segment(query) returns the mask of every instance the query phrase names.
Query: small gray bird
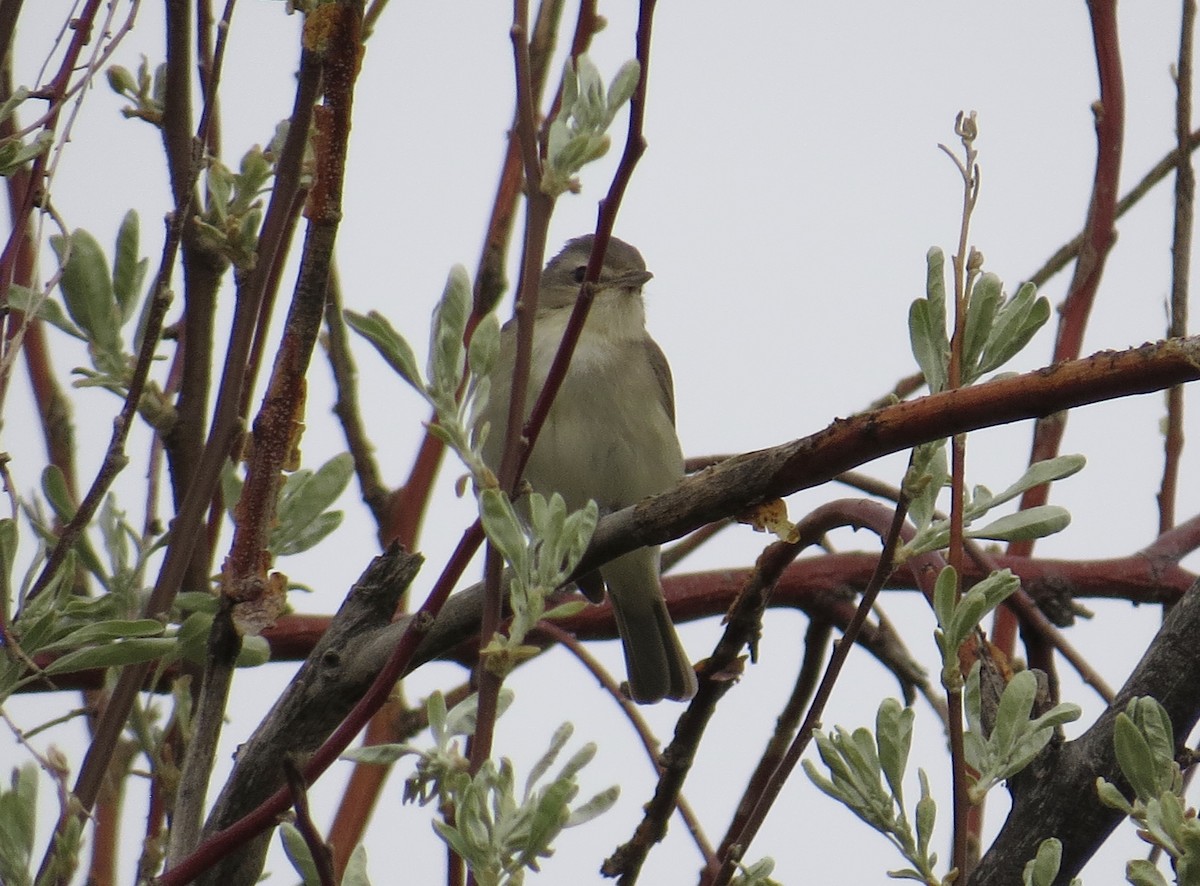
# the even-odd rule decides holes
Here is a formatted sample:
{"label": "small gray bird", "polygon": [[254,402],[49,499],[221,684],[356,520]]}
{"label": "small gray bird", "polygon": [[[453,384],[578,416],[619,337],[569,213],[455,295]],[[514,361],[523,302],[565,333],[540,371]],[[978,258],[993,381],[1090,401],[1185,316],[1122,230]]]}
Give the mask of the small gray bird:
{"label": "small gray bird", "polygon": [[[664,353],[646,332],[642,286],[652,277],[637,249],[613,237],[609,243],[594,300],[564,380],[523,474],[534,490],[546,495],[557,491],[572,510],[594,498],[602,514],[613,512],[675,485],[683,476],[683,456],[676,433],[672,377]],[[624,649],[631,697],[640,704],[693,697],[697,688],[695,673],[672,625],[660,582],[659,547],[645,547],[626,554],[599,568],[614,609]],[[541,277],[526,406],[526,419],[543,386],[580,290],[593,242],[592,234],[571,240],[547,265]],[[516,345],[516,323],[512,320],[503,328],[500,353],[492,374],[491,399],[483,417],[492,425],[484,450],[485,461],[497,471],[502,454]],[[597,585],[584,579],[580,586],[595,603],[599,600]]]}

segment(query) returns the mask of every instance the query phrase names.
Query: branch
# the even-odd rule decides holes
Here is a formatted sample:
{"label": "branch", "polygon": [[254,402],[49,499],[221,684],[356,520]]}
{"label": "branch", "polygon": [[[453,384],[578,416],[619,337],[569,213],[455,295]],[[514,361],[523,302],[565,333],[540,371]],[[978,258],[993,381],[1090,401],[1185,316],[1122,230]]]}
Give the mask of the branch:
{"label": "branch", "polygon": [[1020,882],[1024,864],[1033,858],[1042,839],[1053,836],[1062,841],[1063,855],[1058,882],[1066,882],[1081,870],[1123,817],[1099,802],[1095,793],[1096,778],[1102,777],[1119,785],[1126,784],[1117,765],[1113,742],[1113,729],[1116,716],[1134,696],[1153,696],[1167,709],[1176,737],[1188,736],[1200,716],[1200,681],[1194,678],[1200,663],[1200,646],[1194,639],[1200,632],[1200,583],[1194,586],[1168,614],[1158,634],[1113,703],[1084,735],[1040,757],[1031,770],[1021,773],[1010,814],[1001,831],[973,874],[970,886],[996,886]]}

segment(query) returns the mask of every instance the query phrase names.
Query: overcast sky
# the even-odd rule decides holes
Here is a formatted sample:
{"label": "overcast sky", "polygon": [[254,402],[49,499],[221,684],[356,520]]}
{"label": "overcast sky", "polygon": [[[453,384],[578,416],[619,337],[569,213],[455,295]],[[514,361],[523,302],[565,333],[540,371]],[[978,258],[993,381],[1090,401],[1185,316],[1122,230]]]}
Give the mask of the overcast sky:
{"label": "overcast sky", "polygon": [[[647,288],[649,326],[673,363],[680,437],[687,455],[748,451],[801,437],[865,406],[914,369],[905,327],[908,304],[923,293],[926,249],[956,244],[961,193],[958,173],[936,144],[953,144],[956,112],[978,111],[983,188],[971,239],[1011,290],[1078,230],[1084,218],[1094,163],[1092,110],[1098,92],[1085,4],[1031,2],[681,3],[663,1],[656,16],[645,129],[649,146],[625,199],[615,233],[639,247],[655,277]],[[424,356],[429,311],[454,263],[475,269],[513,108],[508,3],[392,3],[367,49],[358,89],[339,260],[347,306],[387,314]],[[543,882],[592,882],[602,858],[630,834],[653,783],[617,710],[566,653],[554,652],[512,678],[518,701],[501,722],[497,750],[527,767],[563,719],[602,747],[583,777],[583,797],[619,779],[624,791],[616,809],[561,841]],[[1063,451],[1087,453],[1089,466],[1052,493],[1075,517],[1067,532],[1037,546],[1043,556],[1096,558],[1128,554],[1154,538],[1163,397],[1149,396],[1073,413]],[[100,81],[84,105],[52,190],[58,212],[108,245],[128,207],[142,214],[143,254],[157,258],[168,191],[156,132],[118,115],[122,102]],[[794,613],[769,615],[760,659],[721,704],[686,790],[715,842],[795,676],[806,620]],[[784,883],[879,882],[903,861],[883,841],[797,774],[747,857],[775,856]],[[299,19],[271,0],[243,0],[235,14],[221,100],[223,139],[230,166],[290,112]],[[1132,347],[1163,335],[1169,281],[1171,208],[1168,182],[1122,220],[1083,350]],[[1128,108],[1122,193],[1171,148],[1178,7],[1152,0],[1122,7]],[[427,825],[428,810],[399,806],[399,776],[390,784],[366,846],[375,883],[400,882],[438,882],[444,853]],[[368,424],[390,484],[405,478],[426,411],[422,403],[361,346],[359,359]],[[351,488],[335,557],[322,550],[280,564],[290,576],[318,590],[293,602],[301,611],[330,612],[375,551],[373,525]],[[1112,684],[1121,683],[1157,624],[1158,610],[1111,604],[1069,634]],[[969,481],[1002,489],[1019,475],[1028,456],[1029,425],[980,432],[971,438]],[[824,722],[854,727],[869,723],[895,681],[856,650]],[[446,471],[421,544],[428,563],[415,589],[427,590],[471,516],[471,503],[453,498],[454,466]],[[597,201],[607,189],[624,131],[624,114],[614,128],[618,150],[582,174],[583,193],[559,200],[549,247],[594,228]],[[44,457],[29,421],[23,380],[11,391],[0,443],[25,494],[31,494]],[[221,758],[225,762],[291,672],[281,667],[241,673]],[[44,0],[25,10],[17,40],[17,80],[31,85],[69,2]],[[304,462],[314,467],[345,447],[331,419],[329,373],[318,354],[311,375]],[[916,764],[930,771],[939,803],[938,851],[948,857],[949,802],[943,739],[928,706],[918,705]],[[600,4],[610,26],[596,38],[593,56],[607,79],[633,53],[634,3]],[[650,856],[643,883],[692,883],[699,860],[678,822]],[[933,667],[932,620],[923,601],[910,593],[883,599],[913,652]],[[114,59],[130,68],[163,56],[160,4],[146,3]],[[766,540],[740,527],[688,560],[688,569],[747,566]],[[78,397],[79,440],[106,439],[114,398],[94,389]],[[1088,883],[1115,883],[1138,842],[1127,826],[1085,874]],[[117,489],[136,524],[146,436],[130,445],[136,460]],[[409,699],[460,682],[458,667],[425,667],[407,686]],[[681,635],[694,660],[708,655],[722,628],[715,620],[682,627]],[[26,728],[60,709],[63,699],[17,700],[9,709]],[[1184,519],[1200,507],[1194,458],[1184,458],[1178,512]],[[324,826],[349,765],[340,764],[314,792]],[[1010,367],[1027,370],[1048,362],[1053,330],[1048,327]],[[1064,696],[1086,706],[1077,734],[1101,708],[1064,667]],[[822,487],[789,499],[793,519],[847,490]],[[682,707],[666,702],[645,712],[666,737]],[[82,730],[77,723],[40,736],[79,753]],[[988,827],[998,828],[1007,805],[1002,788],[989,800]],[[875,537],[835,536],[840,549],[878,550]],[[902,457],[868,467],[883,480],[898,482]],[[595,649],[616,673],[623,673],[617,643]],[[1197,438],[1199,404],[1190,392],[1186,427]],[[1044,290],[1057,305],[1068,281],[1063,274]],[[85,359],[66,344],[60,350],[63,370]],[[83,451],[81,476],[89,478],[100,452]],[[122,863],[134,863],[136,817]],[[286,883],[285,864],[275,857],[270,868]]]}

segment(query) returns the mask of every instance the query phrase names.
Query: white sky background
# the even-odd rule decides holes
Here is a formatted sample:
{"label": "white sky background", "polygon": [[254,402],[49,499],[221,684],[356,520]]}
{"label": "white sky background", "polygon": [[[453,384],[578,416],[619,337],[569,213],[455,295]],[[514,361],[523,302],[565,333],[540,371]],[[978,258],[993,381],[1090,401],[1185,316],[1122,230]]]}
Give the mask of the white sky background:
{"label": "white sky background", "polygon": [[[1083,3],[664,3],[655,16],[644,155],[623,204],[615,234],[639,246],[656,277],[647,288],[649,326],[673,362],[680,436],[688,455],[747,451],[801,437],[865,406],[914,369],[905,327],[908,304],[923,293],[925,251],[932,245],[955,248],[961,195],[959,174],[935,145],[956,145],[951,125],[958,110],[978,110],[983,189],[971,237],[1010,290],[1082,226],[1094,165],[1093,103],[1099,92]],[[386,12],[367,50],[357,93],[339,262],[348,307],[385,312],[424,356],[429,312],[453,263],[476,266],[512,111],[510,6],[496,2],[395,3]],[[581,799],[619,780],[623,798],[612,812],[561,839],[541,882],[594,882],[602,858],[629,836],[652,789],[649,767],[614,705],[567,654],[555,651],[511,678],[518,700],[499,726],[497,749],[525,772],[563,719],[602,748],[583,776]],[[1161,395],[1074,412],[1062,451],[1087,453],[1089,468],[1052,492],[1075,516],[1068,531],[1037,546],[1042,557],[1122,557],[1153,539],[1161,458]],[[156,266],[169,195],[157,132],[119,116],[120,101],[101,81],[87,100],[53,187],[55,205],[72,227],[88,228],[107,247],[129,206],[142,214],[143,251]],[[792,613],[769,615],[760,658],[719,707],[685,790],[715,843],[794,679],[806,620]],[[784,883],[879,882],[903,861],[884,842],[797,773],[747,857],[774,856]],[[1083,352],[1132,346],[1163,336],[1169,287],[1171,211],[1169,181],[1118,223],[1120,233],[1089,326]],[[230,166],[290,112],[299,18],[285,16],[282,2],[243,0],[235,13],[221,99],[223,140]],[[1128,109],[1122,193],[1170,148],[1174,139],[1172,65],[1178,46],[1178,4],[1125,4],[1121,17]],[[374,882],[440,882],[444,854],[422,808],[400,807],[398,776],[390,781],[366,845]],[[426,407],[361,343],[357,349],[366,417],[388,483],[399,484],[409,470]],[[376,550],[374,528],[353,487],[342,502],[347,517],[333,545],[279,563],[290,576],[319,590],[293,602],[301,611],[330,612]],[[1158,609],[1112,604],[1068,634],[1112,684],[1120,685],[1158,623]],[[896,683],[866,654],[856,649],[825,718],[826,727],[867,725]],[[968,480],[1001,489],[1018,476],[1028,456],[1029,424],[972,435]],[[453,498],[451,465],[424,527],[418,595],[428,589],[472,514],[470,503]],[[0,438],[23,494],[32,495],[44,456],[20,373]],[[611,156],[584,171],[583,194],[558,201],[549,248],[592,228],[625,134],[620,116]],[[221,759],[248,735],[292,669],[270,667],[239,674]],[[31,84],[70,3],[42,0],[26,6],[16,44],[18,81]],[[305,463],[313,468],[345,447],[331,415],[329,371],[318,353],[311,375]],[[938,793],[940,854],[948,858],[949,784],[943,738],[929,708],[920,703],[914,760],[930,772]],[[699,859],[678,820],[642,872],[645,883],[693,883]],[[607,79],[633,52],[635,3],[601,4],[611,23],[595,40],[593,56]],[[95,389],[77,399],[83,478],[91,478],[117,401]],[[688,570],[748,566],[768,539],[738,527],[686,561]],[[923,601],[911,594],[883,598],[911,650],[933,667],[932,620]],[[141,52],[156,62],[163,56],[160,4],[147,2],[114,60],[134,70]],[[1127,825],[1084,874],[1089,884],[1121,882],[1124,859],[1142,851]],[[138,524],[146,434],[138,434],[118,494]],[[26,729],[62,710],[64,698],[20,698],[8,710]],[[327,826],[349,764],[338,764],[314,791],[319,824]],[[438,664],[409,680],[409,698],[460,682],[460,668]],[[680,631],[694,660],[708,655],[722,628],[712,619]],[[1183,465],[1178,512],[1182,520],[1200,508],[1192,456]],[[1055,318],[1011,368],[1029,370],[1048,361]],[[39,735],[79,760],[83,731],[78,722]],[[122,869],[132,871],[144,810],[134,790]],[[822,487],[791,498],[792,518],[849,490]],[[1065,698],[1085,705],[1084,728],[1101,708],[1063,666]],[[682,708],[667,702],[644,712],[666,738]],[[878,550],[876,538],[846,535],[834,540],[844,550]],[[894,457],[867,470],[896,483],[904,461]],[[999,789],[989,803],[989,827],[997,829],[1008,804]],[[617,645],[595,647],[615,673],[624,674]],[[85,358],[59,338],[62,372]],[[1188,393],[1188,430],[1198,438],[1200,403]],[[1068,274],[1045,288],[1053,304],[1062,301]],[[0,764],[23,759],[4,735]],[[269,865],[279,883],[292,879],[277,854]]]}

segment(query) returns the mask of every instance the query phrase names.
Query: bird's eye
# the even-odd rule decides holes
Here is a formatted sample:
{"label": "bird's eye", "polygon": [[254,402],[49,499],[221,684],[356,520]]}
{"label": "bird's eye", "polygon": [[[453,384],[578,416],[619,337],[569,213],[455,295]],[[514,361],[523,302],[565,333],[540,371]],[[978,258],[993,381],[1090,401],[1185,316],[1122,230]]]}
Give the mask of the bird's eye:
{"label": "bird's eye", "polygon": [[573,272],[573,279],[576,283],[581,284],[585,281],[587,266],[585,265],[578,265]]}

